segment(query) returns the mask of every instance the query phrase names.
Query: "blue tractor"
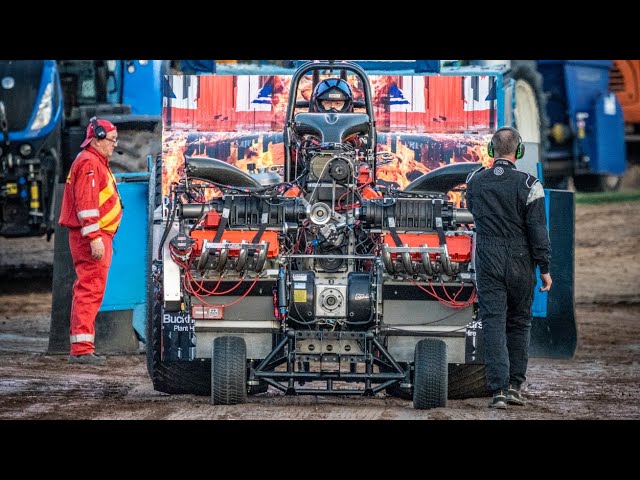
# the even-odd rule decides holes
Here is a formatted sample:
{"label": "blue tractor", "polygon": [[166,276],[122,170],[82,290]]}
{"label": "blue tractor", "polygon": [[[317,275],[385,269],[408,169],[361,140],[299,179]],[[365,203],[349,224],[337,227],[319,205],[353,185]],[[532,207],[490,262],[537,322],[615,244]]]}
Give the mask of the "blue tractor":
{"label": "blue tractor", "polygon": [[513,109],[515,122],[525,141],[539,143],[539,153],[542,170],[539,175],[546,188],[566,190],[572,180],[576,191],[592,192],[617,190],[626,171],[627,159],[623,110],[615,93],[610,88],[610,73],[614,60],[482,60],[469,62],[486,67],[504,66],[515,81]]}
{"label": "blue tractor", "polygon": [[537,68],[543,79],[543,87],[546,98],[546,113],[548,117],[548,149],[543,163],[548,187],[566,188],[568,179],[572,178],[577,191],[610,191],[618,189],[626,169],[626,155],[623,111],[616,94],[609,89],[609,78],[613,60],[537,60]]}
{"label": "blue tractor", "polygon": [[61,136],[63,125],[63,103],[59,73],[55,60],[0,60],[0,235],[7,237],[50,236],[53,231],[54,220],[53,204],[55,179],[61,175]]}
{"label": "blue tractor", "polygon": [[160,144],[161,82],[163,74],[169,73],[169,61],[128,60],[0,60],[0,235],[7,237],[47,236],[48,241],[55,230],[55,212],[56,184],[65,181],[66,175],[84,137],[86,124],[94,114],[107,118],[117,125],[123,134],[120,148],[113,164],[114,172],[134,172],[146,169],[146,154],[158,151]]}

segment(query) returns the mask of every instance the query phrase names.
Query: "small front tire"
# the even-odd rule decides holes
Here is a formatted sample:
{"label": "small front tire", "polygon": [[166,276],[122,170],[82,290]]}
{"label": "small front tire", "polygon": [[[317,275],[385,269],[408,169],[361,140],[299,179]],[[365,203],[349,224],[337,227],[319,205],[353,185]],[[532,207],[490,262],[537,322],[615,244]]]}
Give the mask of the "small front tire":
{"label": "small front tire", "polygon": [[421,340],[416,344],[414,361],[414,387],[413,398],[414,408],[419,409],[429,409],[447,406],[448,388],[448,378],[447,345],[443,340],[427,338]]}
{"label": "small front tire", "polygon": [[212,347],[211,368],[211,403],[215,405],[232,405],[246,403],[247,399],[247,375],[246,344],[243,338],[234,336],[222,336],[214,339]]}

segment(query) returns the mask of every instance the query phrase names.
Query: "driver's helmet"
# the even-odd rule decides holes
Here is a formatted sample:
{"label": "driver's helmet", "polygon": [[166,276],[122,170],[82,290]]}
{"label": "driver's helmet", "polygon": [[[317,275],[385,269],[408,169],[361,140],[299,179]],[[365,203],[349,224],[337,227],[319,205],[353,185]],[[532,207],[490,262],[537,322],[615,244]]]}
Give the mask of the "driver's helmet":
{"label": "driver's helmet", "polygon": [[351,89],[347,82],[339,78],[328,78],[318,83],[314,89],[311,98],[311,107],[310,111],[317,112],[337,112],[335,113],[353,112],[353,97]]}

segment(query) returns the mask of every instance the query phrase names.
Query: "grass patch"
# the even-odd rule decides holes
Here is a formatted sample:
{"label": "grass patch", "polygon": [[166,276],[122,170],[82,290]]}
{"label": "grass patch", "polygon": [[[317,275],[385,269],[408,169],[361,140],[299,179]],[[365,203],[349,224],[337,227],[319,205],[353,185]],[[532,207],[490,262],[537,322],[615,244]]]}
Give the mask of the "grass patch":
{"label": "grass patch", "polygon": [[636,189],[634,190],[629,190],[613,192],[582,193],[578,192],[575,195],[575,204],[587,204],[610,203],[640,201],[640,189]]}

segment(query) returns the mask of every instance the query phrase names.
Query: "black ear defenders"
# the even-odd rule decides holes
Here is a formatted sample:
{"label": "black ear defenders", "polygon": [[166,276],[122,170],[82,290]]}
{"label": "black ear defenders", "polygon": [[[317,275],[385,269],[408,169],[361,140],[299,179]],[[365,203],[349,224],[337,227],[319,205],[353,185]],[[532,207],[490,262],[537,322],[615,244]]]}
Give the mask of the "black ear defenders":
{"label": "black ear defenders", "polygon": [[103,126],[98,124],[97,118],[95,116],[90,119],[91,124],[93,125],[94,133],[95,137],[100,140],[106,138],[107,134],[106,130]]}
{"label": "black ear defenders", "polygon": [[[519,133],[515,128],[509,126],[505,126],[500,128],[494,132],[494,135],[499,132],[504,130],[508,130],[513,132],[518,135],[518,143],[515,154],[516,160],[523,158],[525,151],[525,146],[522,141],[522,139]],[[494,156],[494,149],[493,142],[489,141],[487,148],[488,154],[492,159]]]}

